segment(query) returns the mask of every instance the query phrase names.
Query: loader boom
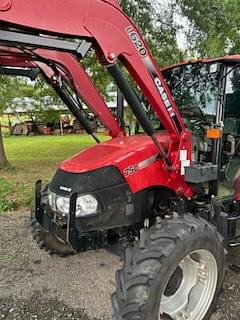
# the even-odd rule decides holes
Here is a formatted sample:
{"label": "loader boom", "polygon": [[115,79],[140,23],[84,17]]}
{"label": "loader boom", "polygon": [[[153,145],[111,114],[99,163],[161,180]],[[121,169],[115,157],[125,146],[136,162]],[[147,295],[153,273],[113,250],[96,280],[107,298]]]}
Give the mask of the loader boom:
{"label": "loader boom", "polygon": [[[118,59],[123,63],[135,81],[137,85],[142,91],[150,104],[158,115],[163,125],[168,131],[173,141],[176,142],[180,140],[180,136],[185,127],[167,86],[146,44],[136,28],[130,20],[123,12],[116,1],[90,0],[81,1],[75,0],[64,1],[54,0],[50,1],[44,0],[34,2],[30,0],[24,0],[24,3],[19,1],[4,0],[0,2],[0,19],[2,26],[21,29],[38,36],[42,42],[50,40],[41,34],[58,37],[85,39],[93,44],[99,56],[103,55],[105,63],[109,66],[116,64]],[[0,34],[0,41],[4,40],[5,44],[14,46],[13,42],[2,37],[4,30]]]}
{"label": "loader boom", "polygon": [[[19,49],[1,46],[0,49],[0,63],[2,66],[29,67],[33,66],[40,69],[48,82],[52,82],[53,77],[59,74],[68,82],[71,87],[74,83],[74,88],[85,103],[89,106],[92,111],[110,131],[110,135],[113,137],[124,135],[124,133],[108,108],[102,97],[96,89],[85,71],[81,66],[79,62],[75,60],[71,54],[43,49],[37,49],[30,53],[25,51],[24,53]],[[48,65],[59,64],[60,66],[64,66],[65,72],[61,69],[57,70],[57,73]],[[71,77],[71,82],[68,76],[69,73]]]}

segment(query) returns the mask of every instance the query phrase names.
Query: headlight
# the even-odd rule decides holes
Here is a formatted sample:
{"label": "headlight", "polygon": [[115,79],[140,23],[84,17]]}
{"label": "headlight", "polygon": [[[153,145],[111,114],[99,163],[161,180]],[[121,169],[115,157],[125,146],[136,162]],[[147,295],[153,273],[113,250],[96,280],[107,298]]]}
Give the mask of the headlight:
{"label": "headlight", "polygon": [[[99,205],[97,200],[94,196],[89,194],[90,195],[85,195],[77,197],[76,208],[76,216],[77,218],[86,217],[98,213],[99,209]],[[69,214],[70,206],[70,199],[69,197],[65,197],[59,196],[49,191],[48,193],[48,197],[49,205],[50,206],[52,210],[57,211],[63,215],[63,216],[67,216]]]}
{"label": "headlight", "polygon": [[77,198],[76,207],[76,216],[77,218],[92,215],[97,213],[98,209],[98,202],[95,197],[94,197],[91,195],[85,195]]}
{"label": "headlight", "polygon": [[48,190],[48,199],[49,205],[52,209],[52,210],[56,211],[56,194],[51,192],[51,191]]}
{"label": "headlight", "polygon": [[56,206],[57,210],[65,216],[69,214],[70,206],[70,199],[65,197],[57,197],[56,204]]}

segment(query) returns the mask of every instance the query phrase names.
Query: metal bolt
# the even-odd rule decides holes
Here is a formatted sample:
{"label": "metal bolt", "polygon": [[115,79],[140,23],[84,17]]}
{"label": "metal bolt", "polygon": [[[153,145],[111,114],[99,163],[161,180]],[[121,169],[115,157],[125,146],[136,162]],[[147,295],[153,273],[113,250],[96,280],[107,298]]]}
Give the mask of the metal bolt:
{"label": "metal bolt", "polygon": [[117,58],[116,57],[115,53],[109,53],[108,55],[108,59],[112,61],[113,61]]}

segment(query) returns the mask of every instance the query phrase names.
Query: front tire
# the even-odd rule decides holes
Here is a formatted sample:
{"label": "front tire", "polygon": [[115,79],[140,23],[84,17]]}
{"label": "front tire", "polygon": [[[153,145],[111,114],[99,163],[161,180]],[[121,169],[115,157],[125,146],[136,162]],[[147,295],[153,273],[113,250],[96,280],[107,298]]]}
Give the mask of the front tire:
{"label": "front tire", "polygon": [[30,221],[32,233],[34,239],[37,243],[40,249],[43,249],[51,255],[55,254],[61,257],[65,257],[73,254],[76,253],[69,245],[57,237],[54,233],[50,232],[47,232],[38,222],[34,216],[34,212],[32,210],[31,215],[31,219]]}
{"label": "front tire", "polygon": [[193,320],[208,320],[214,309],[224,280],[226,260],[222,238],[213,226],[201,218],[186,215],[182,217],[159,221],[147,231],[142,229],[140,239],[132,249],[128,249],[126,253],[126,260],[123,270],[117,272],[117,291],[112,298],[115,320],[178,320],[182,319]]}

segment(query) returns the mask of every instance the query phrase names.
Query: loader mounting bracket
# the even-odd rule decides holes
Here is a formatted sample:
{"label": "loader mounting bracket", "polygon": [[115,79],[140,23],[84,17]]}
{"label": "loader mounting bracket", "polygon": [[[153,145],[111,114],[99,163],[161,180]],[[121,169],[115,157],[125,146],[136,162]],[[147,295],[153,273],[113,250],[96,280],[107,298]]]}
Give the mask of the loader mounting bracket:
{"label": "loader mounting bracket", "polygon": [[41,36],[22,33],[22,32],[9,31],[1,30],[0,33],[0,40],[3,44],[11,46],[15,46],[17,47],[23,45],[28,45],[34,48],[45,48],[49,49],[49,48],[65,52],[70,52],[74,54],[79,58],[82,59],[86,56],[87,52],[91,49],[92,43],[86,40],[79,43],[64,40],[60,40],[55,38]]}

